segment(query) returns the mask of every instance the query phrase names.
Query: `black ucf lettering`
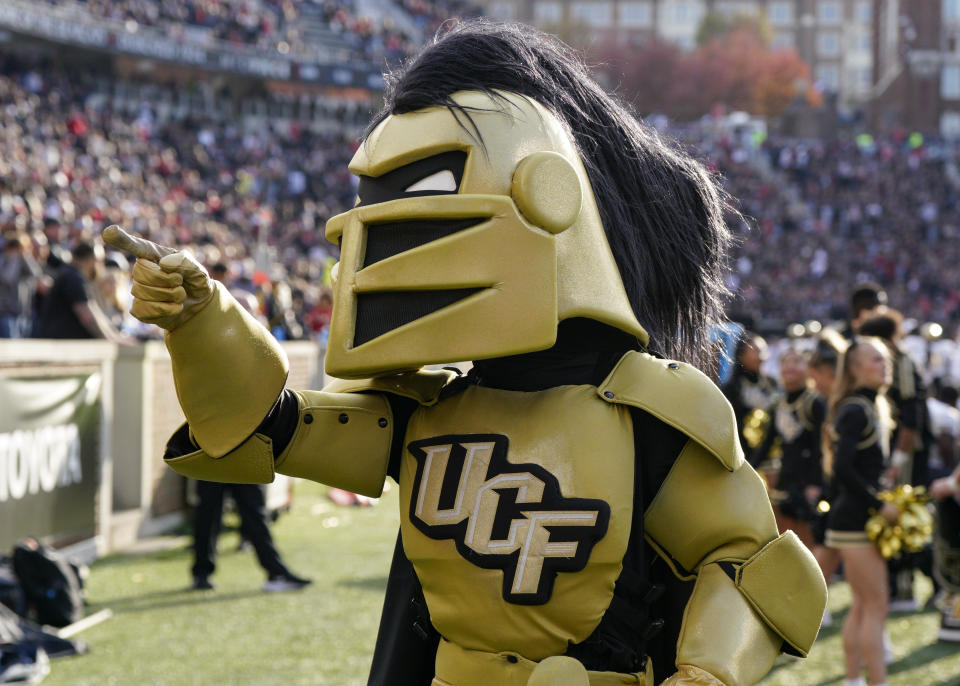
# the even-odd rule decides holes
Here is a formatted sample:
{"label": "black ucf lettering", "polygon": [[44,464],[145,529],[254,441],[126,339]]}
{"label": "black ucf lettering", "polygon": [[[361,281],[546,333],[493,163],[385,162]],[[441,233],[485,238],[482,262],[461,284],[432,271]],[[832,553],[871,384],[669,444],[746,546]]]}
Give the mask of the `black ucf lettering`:
{"label": "black ucf lettering", "polygon": [[498,434],[444,435],[413,442],[407,447],[418,462],[410,506],[410,521],[428,537],[439,540],[452,539],[460,555],[469,562],[483,568],[501,569],[504,573],[502,594],[506,601],[516,604],[544,604],[549,600],[557,572],[576,572],[584,568],[594,545],[606,534],[611,509],[605,500],[563,497],[556,477],[538,464],[513,464],[507,461],[509,438]]}

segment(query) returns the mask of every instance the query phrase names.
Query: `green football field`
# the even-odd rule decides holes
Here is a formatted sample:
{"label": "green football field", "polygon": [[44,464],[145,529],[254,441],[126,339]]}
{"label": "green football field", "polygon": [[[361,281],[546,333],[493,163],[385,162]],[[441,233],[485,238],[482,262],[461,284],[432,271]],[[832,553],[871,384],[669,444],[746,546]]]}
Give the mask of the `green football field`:
{"label": "green football field", "polygon": [[[251,551],[236,552],[238,537],[233,531],[221,536],[219,566],[214,578],[215,592],[187,591],[191,558],[186,537],[171,538],[166,550],[148,554],[115,556],[98,561],[90,570],[88,614],[109,607],[115,616],[79,635],[92,648],[86,656],[56,660],[45,684],[52,686],[141,686],[272,685],[351,686],[365,683],[398,522],[396,488],[373,509],[339,508],[327,501],[323,487],[299,482],[292,511],[273,527],[278,546],[293,572],[313,578],[315,584],[297,593],[266,594],[259,589],[264,577]],[[930,612],[893,616],[888,623],[897,661],[890,668],[891,686],[960,686],[960,646],[936,642],[939,615]],[[821,634],[808,660],[782,662],[762,683],[768,686],[825,686],[842,683],[843,672],[839,625],[850,599],[844,583],[834,587],[829,603],[837,622]],[[929,586],[917,585],[921,600],[929,594]]]}

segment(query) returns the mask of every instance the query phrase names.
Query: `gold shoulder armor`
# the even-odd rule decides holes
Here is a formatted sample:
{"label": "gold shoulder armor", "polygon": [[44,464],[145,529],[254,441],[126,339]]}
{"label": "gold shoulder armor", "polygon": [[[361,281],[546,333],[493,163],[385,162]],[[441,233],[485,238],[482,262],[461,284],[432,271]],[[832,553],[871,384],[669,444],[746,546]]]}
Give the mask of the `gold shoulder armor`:
{"label": "gold shoulder armor", "polygon": [[732,407],[717,386],[704,374],[688,364],[656,358],[646,353],[632,351],[625,354],[598,389],[599,396],[609,402],[633,406],[648,412],[662,421],[679,430],[701,445],[729,471],[735,471],[745,462],[736,431],[736,422]]}
{"label": "gold shoulder armor", "polygon": [[435,404],[439,398],[440,392],[457,374],[448,370],[419,370],[417,371],[365,379],[336,379],[323,388],[325,392],[334,393],[377,392],[391,394],[412,399],[422,405],[429,406]]}

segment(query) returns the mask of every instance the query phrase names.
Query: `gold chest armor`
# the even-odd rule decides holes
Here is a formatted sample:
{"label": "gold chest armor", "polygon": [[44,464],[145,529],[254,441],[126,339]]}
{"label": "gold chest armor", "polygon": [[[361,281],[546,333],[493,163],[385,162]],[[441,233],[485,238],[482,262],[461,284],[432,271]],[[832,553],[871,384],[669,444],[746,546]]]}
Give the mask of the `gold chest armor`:
{"label": "gold chest armor", "polygon": [[408,423],[400,471],[401,525],[404,548],[422,584],[433,624],[446,639],[467,649],[492,652],[513,651],[533,661],[565,652],[569,641],[581,642],[594,630],[610,602],[629,538],[632,511],[634,455],[632,423],[628,408],[601,401],[594,386],[563,386],[539,392],[517,392],[474,387],[430,407],[419,407]]}

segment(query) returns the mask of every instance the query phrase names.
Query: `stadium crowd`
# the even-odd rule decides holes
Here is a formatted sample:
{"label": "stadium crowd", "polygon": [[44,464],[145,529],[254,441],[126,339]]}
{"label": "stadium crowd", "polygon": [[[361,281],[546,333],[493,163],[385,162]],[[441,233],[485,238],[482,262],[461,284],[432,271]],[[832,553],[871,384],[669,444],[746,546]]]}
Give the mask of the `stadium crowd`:
{"label": "stadium crowd", "polygon": [[[22,242],[26,255],[43,264],[50,253],[67,252],[76,240],[91,240],[103,226],[114,222],[159,241],[192,246],[210,266],[223,261],[232,277],[249,287],[268,247],[278,255],[278,274],[258,274],[257,281],[276,278],[316,303],[324,266],[337,251],[321,237],[325,220],[352,204],[355,186],[345,166],[355,147],[345,136],[313,133],[304,125],[247,129],[240,122],[205,119],[161,120],[146,102],[135,117],[116,111],[108,100],[88,98],[90,85],[83,76],[3,58],[0,69],[0,225],[5,241]],[[742,239],[733,258],[729,284],[735,295],[730,314],[751,316],[754,322],[843,319],[849,284],[869,278],[886,286],[892,306],[919,320],[939,320],[951,337],[960,318],[960,275],[947,267],[960,261],[960,208],[953,187],[958,149],[942,143],[893,138],[868,143],[767,140],[760,145],[705,129],[682,137],[721,177],[744,218],[729,216]],[[24,317],[31,316],[30,294],[20,285]]]}
{"label": "stadium crowd", "polygon": [[[200,119],[157,121],[147,105],[137,117],[126,117],[108,104],[91,104],[83,75],[20,65],[7,58],[0,75],[0,167],[0,228],[5,246],[0,269],[3,314],[18,321],[14,331],[29,334],[59,266],[79,242],[95,243],[102,227],[115,222],[162,243],[188,245],[210,267],[221,271],[232,286],[256,295],[265,315],[277,299],[293,310],[321,302],[322,285],[334,248],[322,238],[325,219],[352,203],[354,192],[346,164],[355,150],[352,142],[339,135],[319,135],[299,127],[246,130],[232,123]],[[133,336],[154,336],[124,317],[123,269],[102,271],[101,295],[105,309]],[[108,264],[123,266],[123,255],[109,255]],[[307,337],[305,332],[281,330],[282,337]]]}
{"label": "stadium crowd", "polygon": [[735,314],[750,313],[758,321],[836,320],[845,317],[849,285],[869,278],[885,285],[892,305],[915,319],[940,321],[952,334],[960,318],[960,274],[950,267],[960,260],[960,202],[956,191],[959,148],[935,141],[920,145],[901,135],[876,142],[767,140],[754,155],[728,140],[698,142],[709,147],[706,160],[724,176],[725,187],[749,222],[749,230],[741,225],[741,243],[734,260],[730,286],[737,295],[732,307]]}
{"label": "stadium crowd", "polygon": [[[162,31],[173,39],[204,43],[215,41],[306,57],[316,57],[345,45],[351,59],[377,64],[394,63],[412,54],[421,38],[403,30],[391,17],[358,10],[355,1],[333,2],[326,0],[117,0],[80,0],[78,7],[94,18],[112,20],[135,28],[143,26]],[[413,23],[426,37],[451,16],[466,16],[478,13],[473,4],[460,0],[429,2],[422,0],[395,0],[399,9],[408,13]],[[310,34],[310,25],[321,28],[333,42],[318,39]],[[47,0],[54,5],[63,5],[63,0]]]}
{"label": "stadium crowd", "polygon": [[[0,54],[0,337],[95,337],[106,328],[52,330],[49,313],[56,302],[86,289],[121,344],[159,336],[161,331],[130,318],[127,256],[102,250],[98,234],[111,223],[161,244],[187,249],[280,339],[323,339],[331,315],[330,270],[339,250],[324,239],[324,222],[354,204],[356,183],[346,168],[357,143],[345,134],[320,134],[297,122],[250,127],[238,119],[163,118],[145,101],[133,117],[106,97],[91,97],[95,85],[88,75]],[[834,142],[745,138],[706,126],[672,131],[720,176],[735,208],[727,217],[740,239],[730,264],[731,318],[751,319],[753,323],[848,320],[851,286],[869,279],[882,284],[891,306],[916,319],[940,321],[951,340],[960,321],[960,243],[960,206],[955,189],[960,147],[907,135]],[[793,413],[795,430],[804,423],[797,401],[814,386],[806,377],[820,351],[785,349],[764,369],[765,343],[745,336],[731,356],[736,362],[734,376],[724,389],[735,408],[747,457],[758,467],[770,463],[777,413]],[[121,0],[86,0],[87,11],[123,21],[206,27],[219,39],[263,47],[283,42],[300,50],[296,26],[302,3],[285,0]],[[928,397],[915,391],[913,406],[924,423],[926,456],[934,466],[913,482],[927,484],[954,472],[960,453],[960,413],[957,409],[960,351],[956,345],[945,352],[956,360],[936,368],[925,352],[915,359],[918,380],[935,389]],[[388,24],[357,16],[351,3],[315,3],[329,27],[341,26],[364,60],[399,59],[410,51],[411,39]],[[813,523],[823,483],[805,483],[793,493],[782,483],[777,515],[784,527],[796,526],[812,548],[833,549],[828,538],[814,541]],[[419,0],[394,0],[426,33],[465,5],[457,0],[429,4]],[[819,424],[803,450],[819,452],[821,427],[831,421],[823,389],[816,400]],[[744,429],[757,408],[768,414],[763,440],[750,444]],[[908,355],[896,330],[884,355]],[[796,370],[792,381],[779,363],[792,353]],[[848,349],[840,346],[826,364],[832,370]],[[940,627],[960,640],[960,622]],[[819,560],[830,579],[830,562]]]}
{"label": "stadium crowd", "polygon": [[425,35],[428,36],[435,32],[440,25],[452,17],[459,17],[463,18],[480,15],[478,3],[461,0],[393,0],[393,2],[409,13]]}

